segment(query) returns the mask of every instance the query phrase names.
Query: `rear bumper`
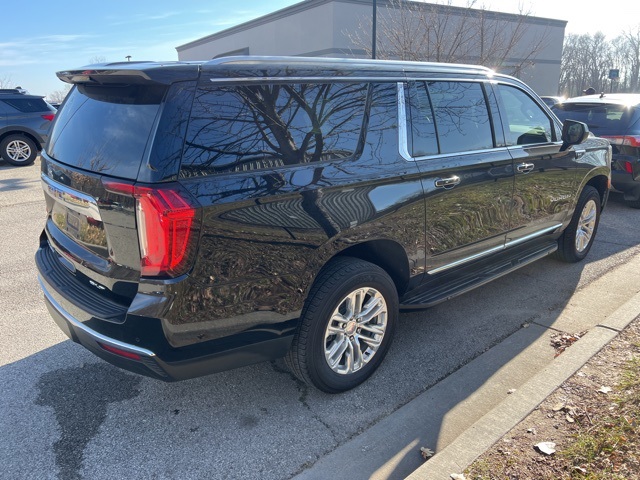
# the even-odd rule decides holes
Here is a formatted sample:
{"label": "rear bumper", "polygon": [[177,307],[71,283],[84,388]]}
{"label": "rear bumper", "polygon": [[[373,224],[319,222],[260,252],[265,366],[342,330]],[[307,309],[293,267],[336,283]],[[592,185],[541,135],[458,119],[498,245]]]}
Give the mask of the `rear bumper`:
{"label": "rear bumper", "polygon": [[56,288],[61,281],[48,263],[49,257],[43,250],[50,247],[46,246],[40,248],[36,254],[36,262],[39,272],[38,279],[43,291],[46,305],[54,321],[67,336],[107,362],[133,372],[165,381],[177,381],[201,376],[281,357],[288,352],[293,336],[293,328],[289,334],[273,335],[261,335],[254,333],[241,333],[228,338],[189,347],[173,348],[164,337],[161,319],[124,314],[126,319],[122,322],[108,321],[87,310],[81,301],[72,301],[68,287]]}
{"label": "rear bumper", "polygon": [[625,171],[617,170],[612,170],[612,186],[614,190],[624,194],[624,199],[628,201],[636,201],[640,200],[640,181],[634,179],[632,174]]}

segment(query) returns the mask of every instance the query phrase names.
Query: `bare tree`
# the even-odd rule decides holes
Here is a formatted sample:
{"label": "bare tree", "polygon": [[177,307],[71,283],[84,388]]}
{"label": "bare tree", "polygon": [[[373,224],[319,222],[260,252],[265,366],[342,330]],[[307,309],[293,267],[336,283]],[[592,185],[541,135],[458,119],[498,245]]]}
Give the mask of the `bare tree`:
{"label": "bare tree", "polygon": [[12,77],[7,74],[3,74],[5,75],[0,75],[0,88],[6,89],[8,88],[12,88],[14,87]]}
{"label": "bare tree", "polygon": [[65,84],[63,88],[56,90],[52,92],[47,95],[47,99],[50,103],[54,103],[58,104],[62,103],[71,89],[72,86],[69,84]]}
{"label": "bare tree", "polygon": [[[546,45],[547,29],[533,36],[529,21],[530,13],[521,7],[517,15],[503,14],[497,15],[484,7],[474,8],[477,0],[469,0],[466,7],[453,7],[450,2],[437,4],[403,0],[389,0],[383,3],[377,24],[377,57],[381,59],[393,59],[458,63],[475,63],[511,74],[517,75],[527,66],[531,65],[539,53]],[[346,33],[353,45],[371,55],[371,19],[363,19],[355,31]],[[526,36],[526,48],[521,47]]]}

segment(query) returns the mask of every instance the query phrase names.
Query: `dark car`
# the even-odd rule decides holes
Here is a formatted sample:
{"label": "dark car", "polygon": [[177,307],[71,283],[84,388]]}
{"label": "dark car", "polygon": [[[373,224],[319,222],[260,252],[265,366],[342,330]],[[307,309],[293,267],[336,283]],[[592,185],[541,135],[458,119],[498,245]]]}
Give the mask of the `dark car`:
{"label": "dark car", "polygon": [[296,377],[330,393],[353,388],[374,372],[388,351],[401,309],[421,309],[440,303],[550,254],[572,263],[584,259],[593,243],[609,190],[611,150],[607,141],[590,136],[584,123],[567,121],[563,127],[524,83],[481,67],[425,63],[300,58],[231,57],[200,63],[123,63],[59,72],[59,78],[75,85],[58,114],[42,160],[42,180],[48,213],[36,260],[49,313],[67,335],[110,363],[163,380],[180,380],[284,356]]}
{"label": "dark car", "polygon": [[565,97],[559,96],[540,96],[541,99],[550,107],[563,101],[564,101]]}
{"label": "dark car", "polygon": [[41,96],[30,95],[19,89],[0,89],[0,157],[12,165],[23,166],[32,164],[48,138],[48,132],[56,112]]}
{"label": "dark car", "polygon": [[609,139],[613,149],[612,170],[612,185],[615,190],[623,193],[623,197],[627,204],[635,208],[640,208],[640,94],[603,94],[605,93],[571,98],[551,108],[561,120],[571,119],[584,122],[595,135]]}

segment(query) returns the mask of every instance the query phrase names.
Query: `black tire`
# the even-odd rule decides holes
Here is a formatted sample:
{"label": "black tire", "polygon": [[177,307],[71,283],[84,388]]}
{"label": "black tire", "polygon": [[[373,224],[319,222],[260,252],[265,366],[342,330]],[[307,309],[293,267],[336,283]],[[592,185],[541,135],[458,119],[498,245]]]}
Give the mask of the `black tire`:
{"label": "black tire", "polygon": [[15,134],[13,135],[9,135],[0,142],[0,156],[8,163],[15,166],[24,166],[31,165],[37,157],[38,151],[36,143],[29,137],[22,135]]}
{"label": "black tire", "polygon": [[634,201],[626,201],[626,204],[631,207],[636,209],[640,209],[640,200],[636,200]]}
{"label": "black tire", "polygon": [[[338,257],[323,268],[311,289],[303,308],[299,325],[293,340],[291,349],[286,359],[287,364],[297,378],[327,393],[337,393],[351,389],[363,382],[378,368],[390,347],[399,314],[398,295],[394,282],[383,269],[371,263],[351,257]],[[364,321],[369,315],[357,316],[358,306],[350,313],[345,309],[350,303],[356,305],[365,306],[370,309],[370,314],[381,312],[386,308],[386,314],[378,313],[369,320]],[[330,356],[329,347],[337,350]],[[330,366],[331,357],[338,359]],[[330,333],[337,330],[341,333]]]}
{"label": "black tire", "polygon": [[558,240],[558,248],[556,255],[560,260],[571,263],[575,263],[584,259],[587,255],[591,248],[596,235],[600,219],[601,199],[599,193],[594,187],[586,186],[579,197],[572,219],[568,226]]}

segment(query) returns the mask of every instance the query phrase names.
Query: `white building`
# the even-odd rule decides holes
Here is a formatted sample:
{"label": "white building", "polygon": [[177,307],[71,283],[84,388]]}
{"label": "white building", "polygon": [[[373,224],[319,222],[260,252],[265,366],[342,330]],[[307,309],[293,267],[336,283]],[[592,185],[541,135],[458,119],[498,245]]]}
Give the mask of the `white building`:
{"label": "white building", "polygon": [[[229,55],[279,55],[369,58],[370,51],[366,46],[371,38],[373,0],[307,0],[270,14],[177,47],[179,60],[206,60]],[[560,72],[560,66],[566,21],[463,8],[444,5],[404,1],[404,8],[411,7],[417,12],[428,12],[442,20],[446,19],[449,26],[465,21],[478,23],[482,18],[484,35],[479,34],[471,38],[475,51],[469,50],[465,56],[455,60],[467,63],[482,63],[480,50],[502,33],[507,32],[508,41],[515,40],[515,45],[501,63],[500,71],[513,74],[514,66],[522,66],[517,75],[543,96],[557,94]],[[377,0],[377,48],[379,52],[386,51],[389,57],[398,58],[402,55],[388,54],[395,48],[386,38],[385,25],[402,14],[397,1]],[[353,36],[361,37],[362,41],[354,42]]]}

